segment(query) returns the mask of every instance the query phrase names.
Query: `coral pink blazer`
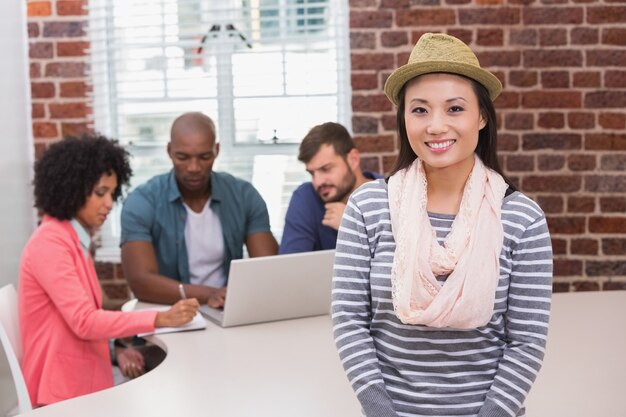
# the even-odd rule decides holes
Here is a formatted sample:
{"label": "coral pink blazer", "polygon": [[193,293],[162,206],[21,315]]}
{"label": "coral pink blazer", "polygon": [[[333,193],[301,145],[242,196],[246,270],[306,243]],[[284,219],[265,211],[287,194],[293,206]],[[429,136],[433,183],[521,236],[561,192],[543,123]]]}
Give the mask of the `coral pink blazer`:
{"label": "coral pink blazer", "polygon": [[20,265],[18,293],[18,309],[23,351],[22,368],[33,406],[44,405],[105,389],[113,385],[108,339],[128,336],[154,329],[156,311],[124,312],[103,310],[101,291],[91,255],[85,256],[78,237],[70,222],[62,221],[46,216],[39,227],[30,238],[23,251]]}

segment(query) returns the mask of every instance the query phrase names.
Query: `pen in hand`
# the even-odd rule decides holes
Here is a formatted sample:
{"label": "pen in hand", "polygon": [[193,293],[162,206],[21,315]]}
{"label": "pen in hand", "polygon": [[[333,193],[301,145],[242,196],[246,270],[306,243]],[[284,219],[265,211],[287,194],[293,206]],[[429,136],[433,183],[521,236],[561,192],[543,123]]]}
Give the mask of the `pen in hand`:
{"label": "pen in hand", "polygon": [[182,282],[178,287],[180,296],[183,300],[187,298],[186,295]]}

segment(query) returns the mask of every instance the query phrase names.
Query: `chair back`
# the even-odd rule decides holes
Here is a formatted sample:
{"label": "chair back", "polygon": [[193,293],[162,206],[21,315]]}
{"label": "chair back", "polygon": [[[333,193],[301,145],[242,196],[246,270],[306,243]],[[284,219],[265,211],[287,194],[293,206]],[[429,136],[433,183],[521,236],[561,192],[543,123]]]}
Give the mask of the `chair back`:
{"label": "chair back", "polygon": [[6,354],[13,379],[18,399],[17,410],[19,414],[32,410],[31,402],[23,376],[20,364],[22,357],[22,350],[19,325],[17,299],[17,293],[12,283],[0,288],[0,342]]}
{"label": "chair back", "polygon": [[121,307],[121,311],[126,312],[133,312],[138,302],[138,298],[131,297],[131,299],[130,299],[124,303]]}

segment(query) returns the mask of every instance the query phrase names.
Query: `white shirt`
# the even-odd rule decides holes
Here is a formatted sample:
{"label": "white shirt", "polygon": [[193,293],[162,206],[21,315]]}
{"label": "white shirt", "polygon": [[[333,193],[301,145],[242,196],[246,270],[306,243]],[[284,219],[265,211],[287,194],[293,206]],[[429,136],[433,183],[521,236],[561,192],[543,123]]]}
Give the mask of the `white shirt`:
{"label": "white shirt", "polygon": [[89,256],[89,250],[91,243],[91,237],[89,233],[79,222],[75,217],[70,222],[70,223],[78,235],[79,241],[83,249],[83,252],[86,258]]}
{"label": "white shirt", "polygon": [[210,198],[201,212],[197,213],[184,203],[184,207],[187,211],[187,218],[184,231],[189,263],[190,283],[214,287],[225,287],[226,281],[223,265],[224,259],[224,243],[220,220],[217,214],[210,209]]}

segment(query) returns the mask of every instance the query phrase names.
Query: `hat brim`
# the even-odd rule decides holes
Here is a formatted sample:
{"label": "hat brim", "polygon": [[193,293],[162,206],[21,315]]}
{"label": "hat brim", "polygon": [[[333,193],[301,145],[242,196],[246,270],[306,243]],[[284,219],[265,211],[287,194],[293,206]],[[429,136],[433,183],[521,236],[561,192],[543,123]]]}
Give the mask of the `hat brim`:
{"label": "hat brim", "polygon": [[385,83],[384,91],[388,98],[396,105],[398,104],[398,95],[403,86],[410,80],[418,76],[431,73],[448,73],[460,75],[467,77],[476,81],[486,88],[492,101],[496,99],[502,90],[502,85],[498,78],[490,72],[476,66],[467,64],[445,61],[427,61],[429,62],[409,63],[395,70],[388,78]]}

